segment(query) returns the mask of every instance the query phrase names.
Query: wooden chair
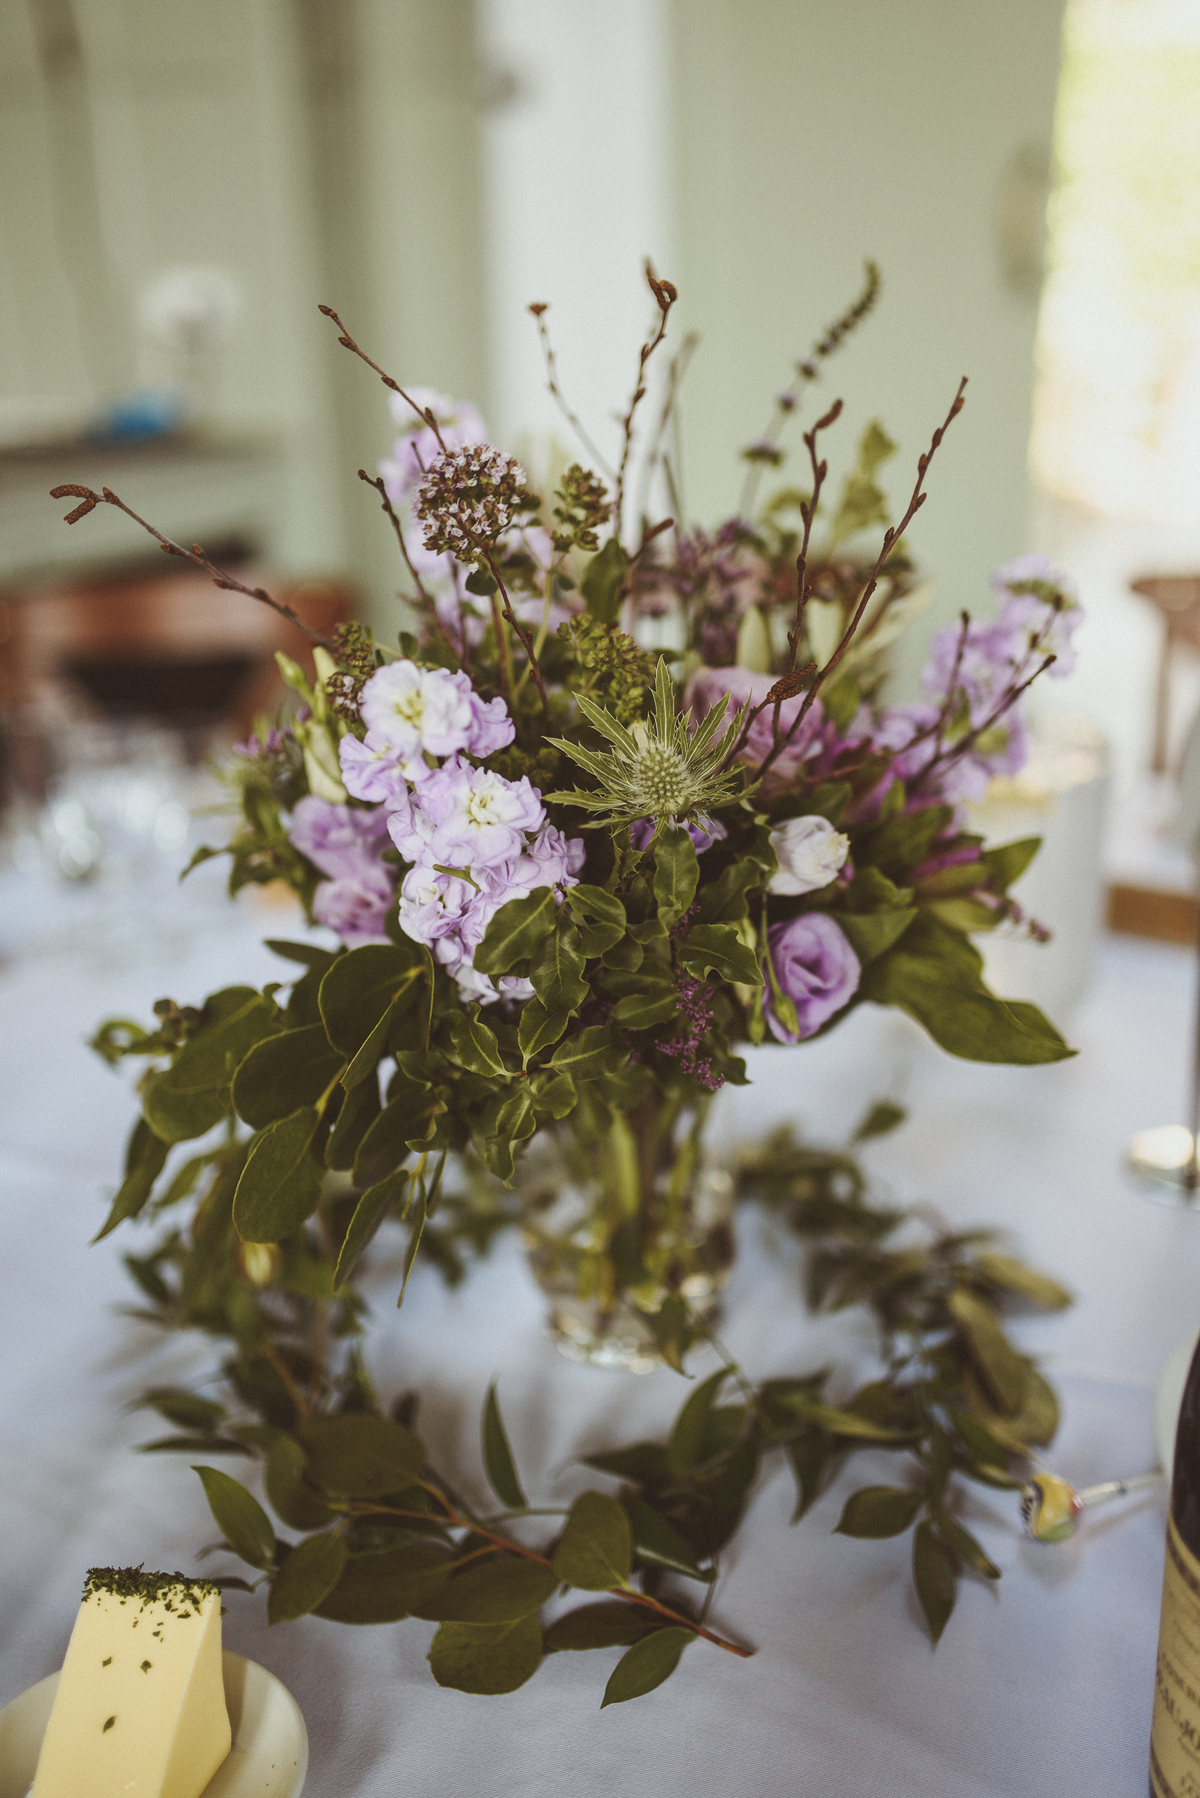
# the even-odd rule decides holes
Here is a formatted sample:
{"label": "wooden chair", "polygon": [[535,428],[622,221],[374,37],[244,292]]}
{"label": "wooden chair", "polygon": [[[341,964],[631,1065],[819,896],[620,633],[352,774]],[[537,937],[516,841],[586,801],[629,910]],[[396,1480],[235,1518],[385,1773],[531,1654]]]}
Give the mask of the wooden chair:
{"label": "wooden chair", "polygon": [[1133,591],[1151,602],[1160,613],[1165,626],[1160,652],[1156,688],[1152,761],[1152,772],[1167,772],[1171,660],[1174,649],[1184,646],[1200,656],[1200,574],[1186,575],[1149,575],[1133,580],[1130,584]]}

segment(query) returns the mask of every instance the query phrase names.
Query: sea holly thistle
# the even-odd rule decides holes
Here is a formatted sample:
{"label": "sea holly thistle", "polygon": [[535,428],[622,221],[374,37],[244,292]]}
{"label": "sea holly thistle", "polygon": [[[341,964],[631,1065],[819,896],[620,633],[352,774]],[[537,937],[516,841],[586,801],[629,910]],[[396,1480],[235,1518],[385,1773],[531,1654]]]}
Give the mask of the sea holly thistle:
{"label": "sea holly thistle", "polygon": [[610,712],[581,693],[575,697],[582,715],[611,745],[599,753],[563,739],[550,740],[598,782],[595,791],[574,789],[547,795],[547,800],[600,814],[593,828],[603,824],[627,825],[647,818],[655,821],[655,833],[686,818],[701,819],[735,800],[745,783],[741,770],[727,765],[750,707],[742,705],[720,737],[716,736],[727,712],[727,702],[713,707],[693,731],[690,713],[676,714],[675,687],[664,657],[658,660],[650,717],[627,728]]}

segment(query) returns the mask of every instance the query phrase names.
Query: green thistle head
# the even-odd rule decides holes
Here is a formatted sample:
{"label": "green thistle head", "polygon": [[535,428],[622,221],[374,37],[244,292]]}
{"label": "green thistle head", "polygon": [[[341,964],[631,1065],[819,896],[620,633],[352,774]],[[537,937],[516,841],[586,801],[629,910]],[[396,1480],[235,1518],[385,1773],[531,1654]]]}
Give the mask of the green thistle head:
{"label": "green thistle head", "polygon": [[712,708],[694,731],[690,730],[691,713],[676,714],[674,684],[664,658],[657,663],[650,720],[625,727],[613,714],[583,694],[575,694],[580,712],[612,745],[599,753],[560,739],[549,739],[597,781],[597,791],[570,790],[545,794],[547,801],[573,805],[598,814],[594,824],[629,824],[648,817],[658,826],[704,815],[733,800],[742,789],[743,770],[723,766],[744,724],[747,708],[744,704],[718,739],[716,734],[724,721],[728,700]]}

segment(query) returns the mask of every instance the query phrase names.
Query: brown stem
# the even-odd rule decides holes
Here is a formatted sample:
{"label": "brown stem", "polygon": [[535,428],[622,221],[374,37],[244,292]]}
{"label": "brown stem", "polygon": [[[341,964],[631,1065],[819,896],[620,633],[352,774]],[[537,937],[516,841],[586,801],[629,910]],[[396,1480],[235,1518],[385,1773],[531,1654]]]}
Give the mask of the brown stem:
{"label": "brown stem", "polygon": [[935,768],[949,765],[959,759],[1010,710],[1035,681],[1045,673],[1057,658],[1050,654],[1037,668],[1007,694],[996,708],[980,725],[975,727],[948,750],[935,756],[913,781],[911,791],[919,791]]}
{"label": "brown stem", "polygon": [[549,306],[545,302],[536,302],[529,305],[528,310],[535,318],[547,373],[547,388],[587,453],[610,481],[615,481],[616,474],[608,460],[600,452],[567,402],[557,382],[556,360],[543,317]]}
{"label": "brown stem", "polygon": [[522,644],[526,654],[528,666],[537,687],[546,724],[551,724],[551,713],[546,686],[534,649],[531,636],[523,627],[516,617],[491,549],[485,549],[484,553],[489,571],[496,583],[504,616]]}
{"label": "brown stem", "polygon": [[658,327],[642,345],[639,352],[638,373],[630,403],[622,422],[622,451],[617,471],[614,510],[614,530],[619,539],[621,530],[625,479],[632,444],[632,428],[638,406],[645,393],[643,377],[648,362],[665,337],[670,311],[677,298],[677,291],[670,281],[658,281],[648,259],[645,265],[645,275],[659,309]]}
{"label": "brown stem", "polygon": [[264,1357],[277,1373],[282,1381],[299,1414],[303,1417],[310,1416],[312,1408],[306,1397],[302,1394],[285,1362],[273,1344],[265,1344],[261,1351]]}
{"label": "brown stem", "polygon": [[[418,1481],[418,1485],[436,1499],[442,1507],[445,1521],[493,1543],[499,1548],[551,1568],[554,1564],[549,1558],[474,1520],[461,1516],[439,1488],[425,1481]],[[755,1651],[727,1640],[684,1614],[678,1613],[648,1595],[627,1586],[615,1586],[608,1589],[609,1594],[653,1610],[702,1637],[714,1645],[743,1658],[750,1658]],[[351,1513],[366,1512],[429,1520],[429,1514],[379,1505],[365,1505],[355,1504]]]}
{"label": "brown stem", "polygon": [[841,660],[853,639],[868,604],[875,591],[885,560],[927,498],[923,488],[924,478],[949,426],[962,409],[967,379],[964,375],[944,421],[933,433],[929,450],[919,457],[916,482],[906,510],[899,524],[885,532],[881,549],[856,607],[832,656],[815,677],[795,720],[782,740],[777,740],[758,770],[760,780],[795,735],[815,700],[820,689]]}
{"label": "brown stem", "polygon": [[[700,341],[698,333],[690,332],[685,336],[680,350],[669,363],[666,391],[657,426],[648,451],[640,484],[639,513],[644,516],[649,508],[651,487],[655,465],[663,454],[663,442],[668,427],[674,421],[679,391],[692,356]],[[678,511],[672,499],[673,510]]]}
{"label": "brown stem", "polygon": [[435,600],[423,583],[408,550],[401,523],[393,507],[382,477],[372,478],[360,467],[357,477],[379,493],[382,509],[390,521],[403,559],[416,587],[418,595],[427,608],[427,614],[454,657],[460,669],[464,664],[465,638],[462,648],[456,647],[438,614]]}
{"label": "brown stem", "polygon": [[135,512],[106,486],[99,493],[79,484],[65,484],[50,490],[50,496],[59,499],[74,497],[81,502],[65,516],[65,522],[72,525],[89,514],[101,503],[112,505],[122,511],[157,541],[164,553],[187,560],[211,576],[214,585],[220,589],[239,592],[264,604],[298,628],[314,643],[336,654],[336,645],[313,629],[286,603],[278,601],[263,588],[248,586],[212,563],[198,544],[188,550],[166,537],[155,527]]}
{"label": "brown stem", "polygon": [[446,448],[433,409],[420,407],[402,387],[365,353],[349,333],[337,312],[330,307],[320,304],[318,310],[336,325],[340,333],[339,343],[363,360],[379,377],[386,387],[398,394],[433,432],[441,450],[445,452]]}

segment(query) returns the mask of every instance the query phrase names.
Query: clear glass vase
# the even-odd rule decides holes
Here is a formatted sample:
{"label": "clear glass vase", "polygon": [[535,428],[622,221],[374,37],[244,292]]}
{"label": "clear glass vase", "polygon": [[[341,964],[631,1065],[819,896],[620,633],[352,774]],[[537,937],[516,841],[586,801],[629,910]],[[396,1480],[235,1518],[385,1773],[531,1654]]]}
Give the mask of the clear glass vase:
{"label": "clear glass vase", "polygon": [[733,1260],[733,1179],[703,1153],[700,1119],[677,1119],[651,1101],[630,1114],[616,1114],[605,1136],[580,1142],[567,1122],[538,1134],[518,1163],[516,1179],[531,1270],[550,1301],[549,1325],[561,1352],[572,1360],[643,1373],[663,1364],[655,1322],[664,1302],[673,1295],[686,1301],[694,1321],[715,1321],[719,1293]]}

